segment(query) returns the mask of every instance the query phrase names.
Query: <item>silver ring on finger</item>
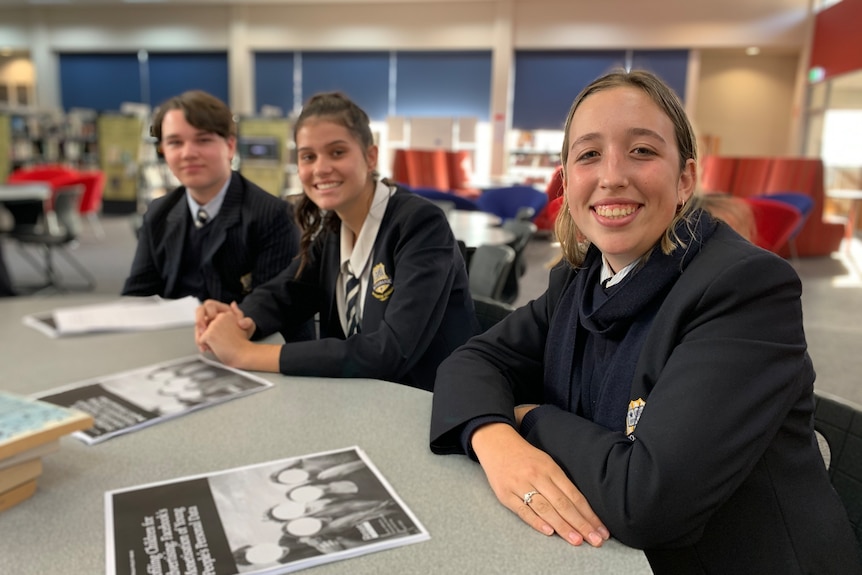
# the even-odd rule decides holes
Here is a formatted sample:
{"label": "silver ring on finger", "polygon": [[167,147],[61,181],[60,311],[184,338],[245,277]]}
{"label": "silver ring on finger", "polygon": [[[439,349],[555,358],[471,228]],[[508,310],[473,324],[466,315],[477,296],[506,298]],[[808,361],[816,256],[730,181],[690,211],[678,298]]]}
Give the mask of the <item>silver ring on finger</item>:
{"label": "silver ring on finger", "polygon": [[534,491],[530,491],[523,495],[523,503],[528,506],[529,506],[533,497],[534,496],[540,494],[538,493],[540,492],[532,490]]}

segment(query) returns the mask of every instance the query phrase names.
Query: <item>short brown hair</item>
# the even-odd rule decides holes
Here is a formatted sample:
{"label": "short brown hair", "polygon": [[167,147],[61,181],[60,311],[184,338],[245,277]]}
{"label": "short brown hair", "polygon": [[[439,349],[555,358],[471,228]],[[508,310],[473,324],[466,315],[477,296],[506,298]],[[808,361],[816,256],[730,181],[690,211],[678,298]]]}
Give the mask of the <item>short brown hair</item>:
{"label": "short brown hair", "polygon": [[216,134],[226,139],[236,136],[237,130],[233,115],[228,106],[218,98],[206,92],[199,90],[191,90],[168,99],[157,108],[149,133],[160,143],[162,139],[162,125],[165,115],[172,110],[182,110],[187,122],[197,129]]}

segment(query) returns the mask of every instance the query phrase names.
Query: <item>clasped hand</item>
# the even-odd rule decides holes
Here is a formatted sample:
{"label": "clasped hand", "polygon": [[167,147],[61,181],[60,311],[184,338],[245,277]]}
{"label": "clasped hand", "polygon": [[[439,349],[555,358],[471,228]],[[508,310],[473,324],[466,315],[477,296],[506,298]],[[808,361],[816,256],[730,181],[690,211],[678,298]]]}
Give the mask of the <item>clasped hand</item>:
{"label": "clasped hand", "polygon": [[221,361],[227,365],[234,364],[244,344],[250,344],[249,340],[256,329],[255,322],[251,318],[246,317],[235,302],[229,305],[215,300],[207,300],[197,308],[195,316],[195,343],[202,353],[210,351]]}
{"label": "clasped hand", "polygon": [[[585,541],[595,547],[600,547],[610,536],[608,530],[593,511],[586,499],[564,472],[548,454],[531,445],[510,425],[502,423],[492,423],[481,427],[473,434],[471,443],[492,489],[500,502],[533,528],[546,535],[556,533],[573,545],[579,545]],[[529,504],[525,503],[524,495],[532,492],[537,492],[530,499]],[[518,425],[526,410],[521,410],[517,415]]]}

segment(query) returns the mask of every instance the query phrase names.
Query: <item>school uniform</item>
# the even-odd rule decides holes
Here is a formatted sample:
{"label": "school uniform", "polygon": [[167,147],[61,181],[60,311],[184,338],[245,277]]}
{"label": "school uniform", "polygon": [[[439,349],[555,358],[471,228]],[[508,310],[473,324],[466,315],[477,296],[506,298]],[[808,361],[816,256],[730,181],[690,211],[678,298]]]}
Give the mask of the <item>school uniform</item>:
{"label": "school uniform", "polygon": [[[551,455],[581,491],[613,537],[630,546],[643,549],[656,574],[861,574],[858,550],[843,505],[832,488],[812,431],[814,373],[802,328],[801,283],[789,263],[748,243],[724,224],[717,223],[701,247],[689,246],[693,254],[666,290],[659,292],[644,324],[637,319],[615,336],[613,323],[595,328],[601,337],[577,338],[570,348],[566,334],[590,320],[581,301],[574,301],[574,285],[602,266],[600,256],[576,270],[563,263],[551,272],[548,292],[471,341],[441,365],[436,385],[431,426],[431,449],[436,453],[462,453],[469,448],[466,427],[484,420],[514,423],[514,405],[524,403],[540,404],[524,418],[520,431],[529,443]],[[585,358],[605,374],[630,373],[622,396],[603,402],[603,394],[615,395],[610,381],[596,384],[594,375],[581,373],[574,357]],[[642,328],[638,353],[625,349],[627,335]],[[589,297],[613,297],[593,283],[584,287]],[[576,380],[588,382],[578,389],[556,384]],[[643,270],[630,274],[630,285],[643,281]]]}
{"label": "school uniform", "polygon": [[445,215],[437,206],[405,190],[392,188],[371,250],[362,292],[360,332],[348,338],[345,333],[343,265],[341,231],[323,230],[311,246],[311,260],[297,279],[298,261],[271,281],[256,289],[240,306],[245,314],[255,320],[257,338],[294,325],[320,313],[320,340],[282,345],[279,366],[283,374],[312,376],[374,378],[393,381],[428,390],[432,390],[436,369],[441,361],[478,331],[464,262]]}
{"label": "school uniform", "polygon": [[203,300],[209,298],[226,303],[241,301],[252,289],[274,277],[289,265],[299,250],[299,230],[293,219],[292,208],[288,203],[268,193],[238,173],[233,171],[220,210],[202,229],[196,229],[186,197],[186,189],[182,186],[153,201],[144,217],[130,274],[124,284],[122,294],[137,296],[157,295],[172,299],[191,295]]}

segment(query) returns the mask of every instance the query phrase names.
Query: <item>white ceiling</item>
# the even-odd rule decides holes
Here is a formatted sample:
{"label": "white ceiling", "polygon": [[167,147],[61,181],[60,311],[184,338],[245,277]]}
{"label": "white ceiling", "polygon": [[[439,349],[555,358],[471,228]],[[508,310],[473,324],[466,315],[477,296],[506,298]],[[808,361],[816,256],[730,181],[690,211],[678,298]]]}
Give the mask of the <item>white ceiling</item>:
{"label": "white ceiling", "polygon": [[[155,4],[192,5],[204,5],[208,4],[231,5],[278,4],[286,5],[295,4],[364,4],[372,3],[377,4],[442,3],[448,3],[459,2],[464,0],[0,0],[0,7],[18,6],[105,6]],[[517,2],[524,0],[513,0]]]}
{"label": "white ceiling", "polygon": [[[451,3],[466,2],[462,0],[0,0],[0,7],[43,6],[80,6],[148,4],[166,4],[181,5],[210,4],[233,5],[276,4],[370,4]],[[668,9],[677,10],[681,8],[690,15],[701,13],[707,13],[721,19],[722,15],[731,16],[753,11],[761,15],[767,13],[778,15],[790,11],[807,10],[811,0],[723,0],[716,2],[709,0],[661,0],[649,8],[662,9],[665,5]],[[605,0],[605,4],[617,4],[621,7],[631,7],[629,0]],[[529,4],[533,0],[510,0],[515,4]],[[569,0],[569,2],[582,3],[586,6],[592,3],[585,0]],[[465,0],[468,2],[496,2],[496,0]]]}

